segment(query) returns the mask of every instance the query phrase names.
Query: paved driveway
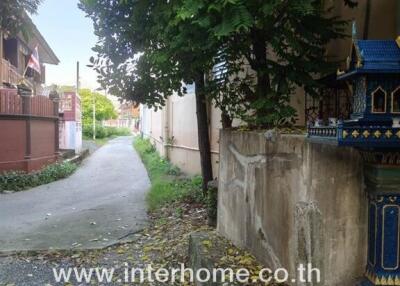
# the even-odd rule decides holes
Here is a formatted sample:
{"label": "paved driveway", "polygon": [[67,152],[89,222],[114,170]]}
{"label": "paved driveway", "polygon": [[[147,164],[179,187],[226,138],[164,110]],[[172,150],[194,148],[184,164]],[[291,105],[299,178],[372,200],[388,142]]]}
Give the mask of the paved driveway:
{"label": "paved driveway", "polygon": [[66,249],[88,249],[99,248],[131,239],[137,231],[142,229],[146,223],[146,216],[145,195],[150,185],[147,173],[138,155],[132,147],[132,137],[121,137],[111,141],[98,150],[85,161],[75,174],[66,179],[19,193],[0,195],[0,252],[29,250]]}

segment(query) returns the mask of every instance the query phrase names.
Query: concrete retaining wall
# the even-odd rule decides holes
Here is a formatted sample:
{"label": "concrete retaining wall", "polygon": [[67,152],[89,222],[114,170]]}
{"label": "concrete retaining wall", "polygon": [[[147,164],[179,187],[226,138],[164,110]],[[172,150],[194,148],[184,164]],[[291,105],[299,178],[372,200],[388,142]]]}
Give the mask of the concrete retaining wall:
{"label": "concrete retaining wall", "polygon": [[283,135],[267,139],[264,133],[222,130],[220,138],[220,164],[218,230],[220,234],[234,241],[237,245],[248,249],[270,268],[286,267],[294,277],[299,263],[312,263],[314,267],[320,268],[323,282],[319,284],[303,284],[298,281],[296,285],[354,285],[354,281],[363,275],[366,255],[367,219],[367,199],[363,189],[361,160],[357,152],[351,149],[335,147],[331,145],[311,143],[303,136]]}

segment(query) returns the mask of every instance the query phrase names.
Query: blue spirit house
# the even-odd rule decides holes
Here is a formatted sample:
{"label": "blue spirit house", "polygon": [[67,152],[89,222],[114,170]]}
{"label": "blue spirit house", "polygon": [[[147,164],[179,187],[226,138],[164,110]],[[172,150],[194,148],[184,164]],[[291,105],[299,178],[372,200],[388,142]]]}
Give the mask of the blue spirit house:
{"label": "blue spirit house", "polygon": [[350,120],[342,121],[336,124],[313,126],[309,127],[309,137],[316,139],[330,140],[341,146],[349,146],[358,147],[363,149],[374,148],[400,148],[400,41],[377,41],[367,40],[367,41],[354,41],[352,56],[348,63],[349,69],[346,73],[339,74],[338,79],[352,81],[354,98],[353,105],[353,112]]}
{"label": "blue spirit house", "polygon": [[367,264],[365,278],[359,285],[363,286],[378,285],[400,285],[400,38],[396,40],[386,40],[382,41],[368,40],[354,40],[351,57],[348,59],[346,71],[338,73],[338,80],[345,81],[352,85],[354,97],[352,107],[353,111],[350,119],[338,121],[333,120],[325,125],[322,121],[308,127],[308,137],[312,140],[328,142],[342,146],[350,146],[359,149],[364,159],[364,170],[365,184],[369,201],[369,220]]}

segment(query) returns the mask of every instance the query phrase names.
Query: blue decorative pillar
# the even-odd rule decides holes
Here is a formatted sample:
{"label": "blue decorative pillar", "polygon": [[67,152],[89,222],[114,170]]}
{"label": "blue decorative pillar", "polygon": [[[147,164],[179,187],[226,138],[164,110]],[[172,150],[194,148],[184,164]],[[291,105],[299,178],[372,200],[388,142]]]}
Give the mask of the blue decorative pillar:
{"label": "blue decorative pillar", "polygon": [[[364,159],[365,183],[369,200],[368,261],[365,278],[357,286],[392,285],[400,285],[400,182],[400,37],[395,40],[359,40],[354,36],[351,55],[348,59],[346,69],[338,72],[337,80],[350,82],[353,86],[353,112],[349,119],[342,120],[337,125],[334,120],[327,123],[316,121],[314,125],[310,124],[308,128],[308,136],[311,140],[324,141],[342,146],[353,147],[361,151]],[[356,35],[356,31],[352,34]]]}
{"label": "blue decorative pillar", "polygon": [[400,154],[392,152],[363,152],[365,161],[364,172],[366,189],[368,194],[369,201],[368,216],[368,257],[365,277],[364,281],[358,285],[363,286],[386,285],[400,285]]}

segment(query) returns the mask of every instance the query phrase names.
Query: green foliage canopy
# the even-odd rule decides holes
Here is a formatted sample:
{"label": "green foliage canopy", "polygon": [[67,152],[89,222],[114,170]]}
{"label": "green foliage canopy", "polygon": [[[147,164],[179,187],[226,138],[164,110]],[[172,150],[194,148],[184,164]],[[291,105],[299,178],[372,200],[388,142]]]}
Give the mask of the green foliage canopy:
{"label": "green foliage canopy", "polygon": [[255,126],[270,127],[286,123],[296,114],[290,103],[291,97],[297,87],[304,87],[308,93],[316,95],[316,88],[320,86],[316,79],[336,69],[335,59],[326,58],[326,47],[331,40],[341,38],[346,36],[344,32],[347,22],[329,15],[331,10],[322,0],[300,0],[296,1],[284,0],[232,0],[228,1],[220,0],[185,0],[180,13],[193,24],[207,30],[210,34],[218,39],[223,39],[218,58],[219,64],[218,68],[214,73],[216,80],[210,82],[210,92],[219,107],[233,117],[238,117]]}
{"label": "green foliage canopy", "polygon": [[31,14],[35,14],[42,0],[0,0],[0,27],[8,32],[12,34],[16,34],[19,32],[25,32],[31,23],[31,22],[26,12]]}
{"label": "green foliage canopy", "polygon": [[144,0],[134,1],[81,0],[81,7],[93,21],[96,33],[99,39],[98,43],[93,49],[98,55],[97,59],[91,59],[93,65],[99,74],[98,80],[113,93],[122,98],[158,108],[164,105],[165,98],[175,93],[182,96],[186,93],[185,84],[192,84],[199,75],[212,68],[212,60],[218,48],[214,42],[205,40],[203,36],[207,35],[206,29],[194,29],[190,22],[178,20],[178,10],[181,6],[181,1],[148,1]]}
{"label": "green foliage canopy", "polygon": [[[94,49],[100,58],[91,60],[99,73],[99,80],[115,94],[154,107],[163,106],[166,97],[176,92],[180,95],[186,94],[183,83],[189,84],[200,80],[202,74],[214,70],[209,77],[204,92],[214,99],[217,106],[232,118],[239,118],[255,126],[270,127],[285,123],[296,115],[290,104],[291,97],[297,86],[304,87],[308,93],[314,94],[319,85],[317,81],[318,75],[323,75],[335,70],[335,64],[326,57],[326,45],[333,39],[344,37],[344,31],[347,23],[329,15],[330,10],[322,0],[268,0],[210,0],[132,1],[82,0],[81,8],[93,19],[96,33],[99,37],[99,43]],[[351,6],[355,1],[346,1]]]}
{"label": "green foliage canopy", "polygon": [[117,118],[117,113],[112,102],[108,98],[101,94],[96,92],[93,92],[88,89],[82,89],[79,93],[81,97],[82,108],[83,124],[86,125],[91,125],[93,121],[93,99],[95,100],[96,114],[96,121],[100,121]]}

